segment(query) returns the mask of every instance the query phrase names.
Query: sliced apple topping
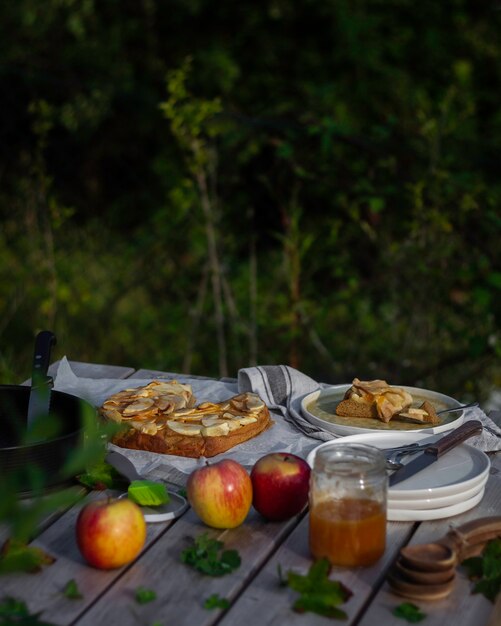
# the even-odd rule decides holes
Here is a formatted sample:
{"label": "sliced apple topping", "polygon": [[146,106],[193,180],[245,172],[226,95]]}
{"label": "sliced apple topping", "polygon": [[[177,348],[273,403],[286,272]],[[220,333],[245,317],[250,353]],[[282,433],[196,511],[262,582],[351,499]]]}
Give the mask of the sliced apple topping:
{"label": "sliced apple topping", "polygon": [[247,425],[253,423],[257,421],[257,418],[253,416],[239,416],[238,419],[241,426]]}
{"label": "sliced apple topping", "polygon": [[225,436],[229,434],[230,428],[228,423],[220,419],[220,423],[214,424],[207,426],[202,427],[201,432],[202,435],[210,437],[217,436]]}
{"label": "sliced apple topping", "polygon": [[218,416],[220,415],[214,414],[216,415],[211,415],[203,417],[201,420],[202,425],[205,426],[211,426],[215,424],[223,423],[225,421]]}
{"label": "sliced apple topping", "polygon": [[154,401],[150,398],[142,398],[134,402],[133,402],[123,409],[123,414],[124,416],[136,414],[147,410],[154,406]]}
{"label": "sliced apple topping", "polygon": [[249,393],[247,396],[245,404],[248,410],[254,412],[259,412],[264,408],[265,404],[257,394],[253,394]]}
{"label": "sliced apple topping", "polygon": [[179,434],[189,436],[199,436],[202,430],[202,426],[199,424],[188,424],[181,422],[173,420],[168,420],[167,425],[170,429]]}

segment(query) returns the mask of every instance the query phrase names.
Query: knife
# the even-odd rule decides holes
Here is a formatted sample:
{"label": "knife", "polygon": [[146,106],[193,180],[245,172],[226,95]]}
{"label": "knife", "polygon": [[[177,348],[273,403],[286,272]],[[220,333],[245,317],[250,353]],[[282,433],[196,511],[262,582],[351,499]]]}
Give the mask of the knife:
{"label": "knife", "polygon": [[409,478],[427,467],[438,460],[441,456],[469,438],[482,432],[483,428],[482,423],[477,420],[471,420],[464,423],[459,427],[429,446],[422,450],[419,455],[403,466],[395,471],[389,478],[389,487],[393,486]]}
{"label": "knife", "polygon": [[52,377],[47,375],[47,371],[50,363],[51,348],[56,342],[56,336],[51,332],[46,330],[38,333],[35,340],[35,345],[33,361],[31,387],[29,398],[27,417],[27,423],[29,428],[39,417],[47,416],[49,412],[52,386],[53,386],[53,381]]}

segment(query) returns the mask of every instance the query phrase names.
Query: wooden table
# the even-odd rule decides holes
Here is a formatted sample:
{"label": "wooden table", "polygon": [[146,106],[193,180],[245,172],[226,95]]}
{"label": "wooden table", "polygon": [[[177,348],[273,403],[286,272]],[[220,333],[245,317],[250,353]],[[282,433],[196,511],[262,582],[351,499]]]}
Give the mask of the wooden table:
{"label": "wooden table", "polygon": [[[273,626],[319,626],[334,622],[314,614],[297,614],[290,609],[298,594],[279,585],[277,568],[305,573],[312,563],[308,548],[308,518],[306,514],[283,523],[267,523],[253,509],[243,525],[237,529],[218,531],[205,527],[190,509],[180,518],[171,522],[148,525],[147,543],[139,558],[128,566],[112,571],[100,571],[87,566],[80,555],[75,542],[75,521],[81,504],[48,519],[34,542],[58,560],[38,574],[19,574],[0,577],[0,598],[10,595],[25,601],[32,613],[42,611],[42,620],[56,624],[143,626],[161,625],[166,626]],[[385,581],[387,571],[402,546],[431,541],[444,535],[451,525],[486,516],[501,515],[501,455],[491,455],[492,467],[484,498],[478,506],[469,512],[444,520],[418,523],[388,522],[386,553],[375,566],[363,569],[334,569],[330,578],[340,580],[353,591],[353,597],[343,606],[349,615],[346,626],[401,626],[408,623],[393,616],[392,609],[406,600],[393,594]],[[453,592],[446,600],[416,603],[427,616],[422,625],[493,626],[501,624],[501,593],[495,605],[480,595],[471,595],[471,584],[460,567]],[[189,544],[188,540],[206,531],[223,541],[226,548],[237,548],[242,558],[241,567],[229,575],[218,578],[204,576],[180,562],[180,553]],[[156,376],[158,372],[80,363],[71,363],[77,375],[94,378],[146,378]],[[203,608],[204,600],[213,594],[218,594],[232,602],[229,610]],[[140,586],[156,591],[156,600],[142,606],[135,601],[134,592]],[[71,578],[75,580],[84,598],[77,600],[69,600],[60,592]],[[103,495],[94,492],[82,495],[82,503]]]}

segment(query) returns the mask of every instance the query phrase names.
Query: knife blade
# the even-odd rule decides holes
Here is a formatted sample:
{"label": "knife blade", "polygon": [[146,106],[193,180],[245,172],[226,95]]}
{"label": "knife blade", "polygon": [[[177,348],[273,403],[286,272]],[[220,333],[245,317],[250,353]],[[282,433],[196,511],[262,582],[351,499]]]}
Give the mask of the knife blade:
{"label": "knife blade", "polygon": [[481,433],[483,429],[482,423],[477,420],[471,420],[464,423],[459,427],[432,444],[426,447],[419,455],[414,457],[411,461],[395,471],[389,478],[389,487],[393,486],[409,478],[435,462],[442,456],[456,446],[473,436]]}
{"label": "knife blade", "polygon": [[29,397],[27,416],[27,423],[29,428],[37,418],[45,416],[49,413],[51,394],[53,383],[52,377],[47,375],[47,371],[50,364],[51,347],[56,343],[56,337],[51,331],[40,331],[35,340],[35,344],[32,371],[31,389]]}

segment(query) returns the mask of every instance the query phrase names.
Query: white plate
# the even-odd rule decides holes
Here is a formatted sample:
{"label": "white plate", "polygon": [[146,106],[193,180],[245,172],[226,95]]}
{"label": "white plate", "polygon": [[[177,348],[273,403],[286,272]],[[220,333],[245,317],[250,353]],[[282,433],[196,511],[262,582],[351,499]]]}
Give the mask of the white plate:
{"label": "white plate", "polygon": [[[309,422],[322,429],[340,436],[347,436],[377,431],[425,433],[432,434],[443,432],[456,428],[462,424],[464,417],[464,410],[445,414],[442,418],[440,425],[423,427],[423,424],[391,420],[388,424],[376,419],[354,418],[343,417],[335,415],[335,409],[351,385],[345,384],[321,389],[307,395],[301,400],[301,407],[303,415]],[[437,410],[461,406],[458,401],[446,395],[433,391],[419,388],[402,386],[401,388],[409,392],[413,397],[414,401],[413,406],[419,406],[426,400],[432,403]]]}
{"label": "white plate", "polygon": [[[185,498],[181,495],[169,492],[170,499],[168,503],[154,507],[152,506],[140,506],[146,522],[155,523],[168,521],[178,517],[188,508],[188,504]],[[118,497],[123,498],[128,498],[128,493],[123,493]]]}
{"label": "white plate", "polygon": [[[461,444],[443,456],[430,466],[404,481],[390,488],[389,493],[392,503],[396,500],[403,501],[409,500],[424,501],[431,498],[436,498],[460,494],[476,486],[480,487],[487,479],[490,467],[489,457],[483,452],[466,444]],[[347,443],[364,443],[383,449],[403,445],[414,442],[430,442],[435,441],[443,435],[431,436],[421,433],[372,433],[339,438],[322,444],[309,453],[307,460],[312,468],[316,453],[320,448]],[[408,461],[413,457],[408,455]]]}
{"label": "white plate", "polygon": [[422,509],[406,509],[388,508],[387,513],[387,517],[388,521],[427,521],[447,518],[467,511],[474,507],[482,500],[484,493],[483,487],[475,496],[451,506],[437,508],[428,510]]}
{"label": "white plate", "polygon": [[480,491],[484,490],[488,478],[488,474],[478,485],[475,485],[471,488],[454,494],[438,497],[432,497],[421,499],[395,499],[391,497],[391,491],[389,492],[388,503],[388,508],[397,509],[413,509],[426,510],[446,507],[463,502],[477,495]]}

